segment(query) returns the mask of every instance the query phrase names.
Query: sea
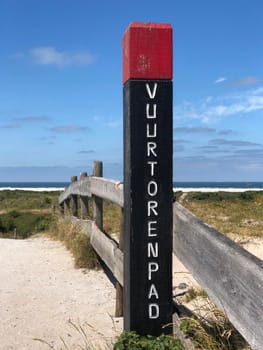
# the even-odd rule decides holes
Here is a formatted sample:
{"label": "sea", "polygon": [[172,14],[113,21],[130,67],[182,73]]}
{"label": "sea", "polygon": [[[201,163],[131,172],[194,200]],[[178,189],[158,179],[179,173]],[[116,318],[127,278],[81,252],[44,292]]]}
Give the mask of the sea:
{"label": "sea", "polygon": [[[226,191],[231,192],[242,192],[251,190],[254,191],[263,191],[263,182],[173,182],[174,191],[193,192],[193,191],[208,192]],[[62,191],[70,184],[67,182],[0,182],[0,190],[16,190],[39,191]]]}
{"label": "sea", "polygon": [[44,191],[62,191],[70,184],[67,182],[0,182],[0,191],[3,190],[15,190],[36,191],[41,192]]}

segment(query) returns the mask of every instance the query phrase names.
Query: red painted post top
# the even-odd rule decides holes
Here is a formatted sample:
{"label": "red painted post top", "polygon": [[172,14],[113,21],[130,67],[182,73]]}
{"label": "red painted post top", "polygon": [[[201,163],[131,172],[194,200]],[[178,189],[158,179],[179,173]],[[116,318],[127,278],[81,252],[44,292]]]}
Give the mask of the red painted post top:
{"label": "red painted post top", "polygon": [[134,22],[129,25],[123,37],[123,81],[124,85],[129,79],[165,79],[169,80],[172,79],[172,28],[170,24],[148,23],[142,23]]}

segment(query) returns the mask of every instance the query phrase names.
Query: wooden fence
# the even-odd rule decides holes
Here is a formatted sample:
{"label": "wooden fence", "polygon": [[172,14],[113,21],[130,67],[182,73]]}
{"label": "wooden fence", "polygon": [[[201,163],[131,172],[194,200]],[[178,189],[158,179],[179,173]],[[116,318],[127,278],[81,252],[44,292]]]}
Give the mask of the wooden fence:
{"label": "wooden fence", "polygon": [[[218,307],[224,312],[235,327],[255,350],[263,350],[263,334],[262,330],[263,322],[263,262],[245,250],[237,244],[200,220],[178,203],[174,203],[173,212],[173,251],[176,255],[205,290]],[[120,247],[122,243],[122,236],[119,244],[103,232],[102,219],[102,200],[109,200],[123,208],[123,191],[122,186],[119,182],[102,178],[102,162],[94,162],[93,177],[83,173],[78,181],[76,177],[72,177],[72,184],[59,196],[59,202],[62,214],[70,205],[74,216],[78,216],[78,196],[80,197],[81,209],[81,219],[74,218],[90,237],[91,243],[95,250],[112,272],[118,282],[117,292],[123,284],[123,253]],[[87,220],[89,197],[94,199],[94,221]],[[121,303],[116,308],[120,314]]]}

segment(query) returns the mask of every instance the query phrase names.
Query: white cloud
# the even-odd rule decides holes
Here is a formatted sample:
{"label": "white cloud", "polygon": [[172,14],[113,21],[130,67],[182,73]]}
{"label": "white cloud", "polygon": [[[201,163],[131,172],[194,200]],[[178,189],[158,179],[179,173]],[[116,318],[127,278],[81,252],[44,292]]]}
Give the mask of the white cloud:
{"label": "white cloud", "polygon": [[198,104],[193,104],[189,102],[184,102],[182,105],[175,107],[174,114],[176,119],[193,119],[200,120],[204,123],[209,123],[217,121],[227,117],[237,115],[241,113],[249,113],[255,111],[263,111],[263,87],[260,87],[256,89],[250,89],[237,94],[226,95],[221,97],[215,98],[205,98]]}
{"label": "white cloud", "polygon": [[227,78],[225,77],[220,77],[214,81],[214,84],[218,84],[223,82],[227,80]]}
{"label": "white cloud", "polygon": [[29,50],[29,54],[33,60],[34,63],[41,65],[55,65],[59,66],[74,65],[86,65],[91,64],[94,60],[94,56],[86,51],[73,51],[75,52],[67,51],[59,51],[53,47],[37,47]]}

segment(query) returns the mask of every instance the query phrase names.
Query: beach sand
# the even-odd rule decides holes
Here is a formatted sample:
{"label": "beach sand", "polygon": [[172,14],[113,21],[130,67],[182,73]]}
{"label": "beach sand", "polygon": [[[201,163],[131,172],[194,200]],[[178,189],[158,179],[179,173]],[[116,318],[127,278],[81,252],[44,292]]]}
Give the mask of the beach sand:
{"label": "beach sand", "polygon": [[[76,349],[86,344],[91,344],[96,349],[112,348],[115,340],[122,331],[123,323],[122,318],[114,318],[115,304],[115,289],[103,271],[90,271],[83,269],[75,269],[73,259],[71,255],[60,242],[54,241],[45,236],[39,236],[25,240],[0,239],[0,278],[1,282],[0,291],[1,301],[0,305],[1,325],[0,330],[1,350],[14,350],[67,349],[63,342],[67,345],[70,350]],[[173,260],[173,295],[179,294],[194,286],[198,287],[197,283],[180,261],[174,255]],[[259,257],[263,259],[263,240],[257,239],[252,239],[240,243],[246,248]]]}
{"label": "beach sand", "polygon": [[[24,240],[0,239],[0,278],[1,282],[0,293],[1,302],[0,306],[1,324],[0,328],[1,350],[26,350],[49,349],[51,345],[55,349],[68,349],[62,345],[64,341],[70,349],[75,349],[79,345],[84,346],[86,341],[94,345],[94,349],[98,349],[107,343],[112,344],[122,329],[122,319],[114,319],[115,299],[115,289],[103,271],[90,271],[82,269],[75,269],[73,259],[70,254],[60,242],[53,241],[43,236]],[[85,337],[80,330],[81,326],[87,335]],[[45,342],[50,343],[49,347]]]}

